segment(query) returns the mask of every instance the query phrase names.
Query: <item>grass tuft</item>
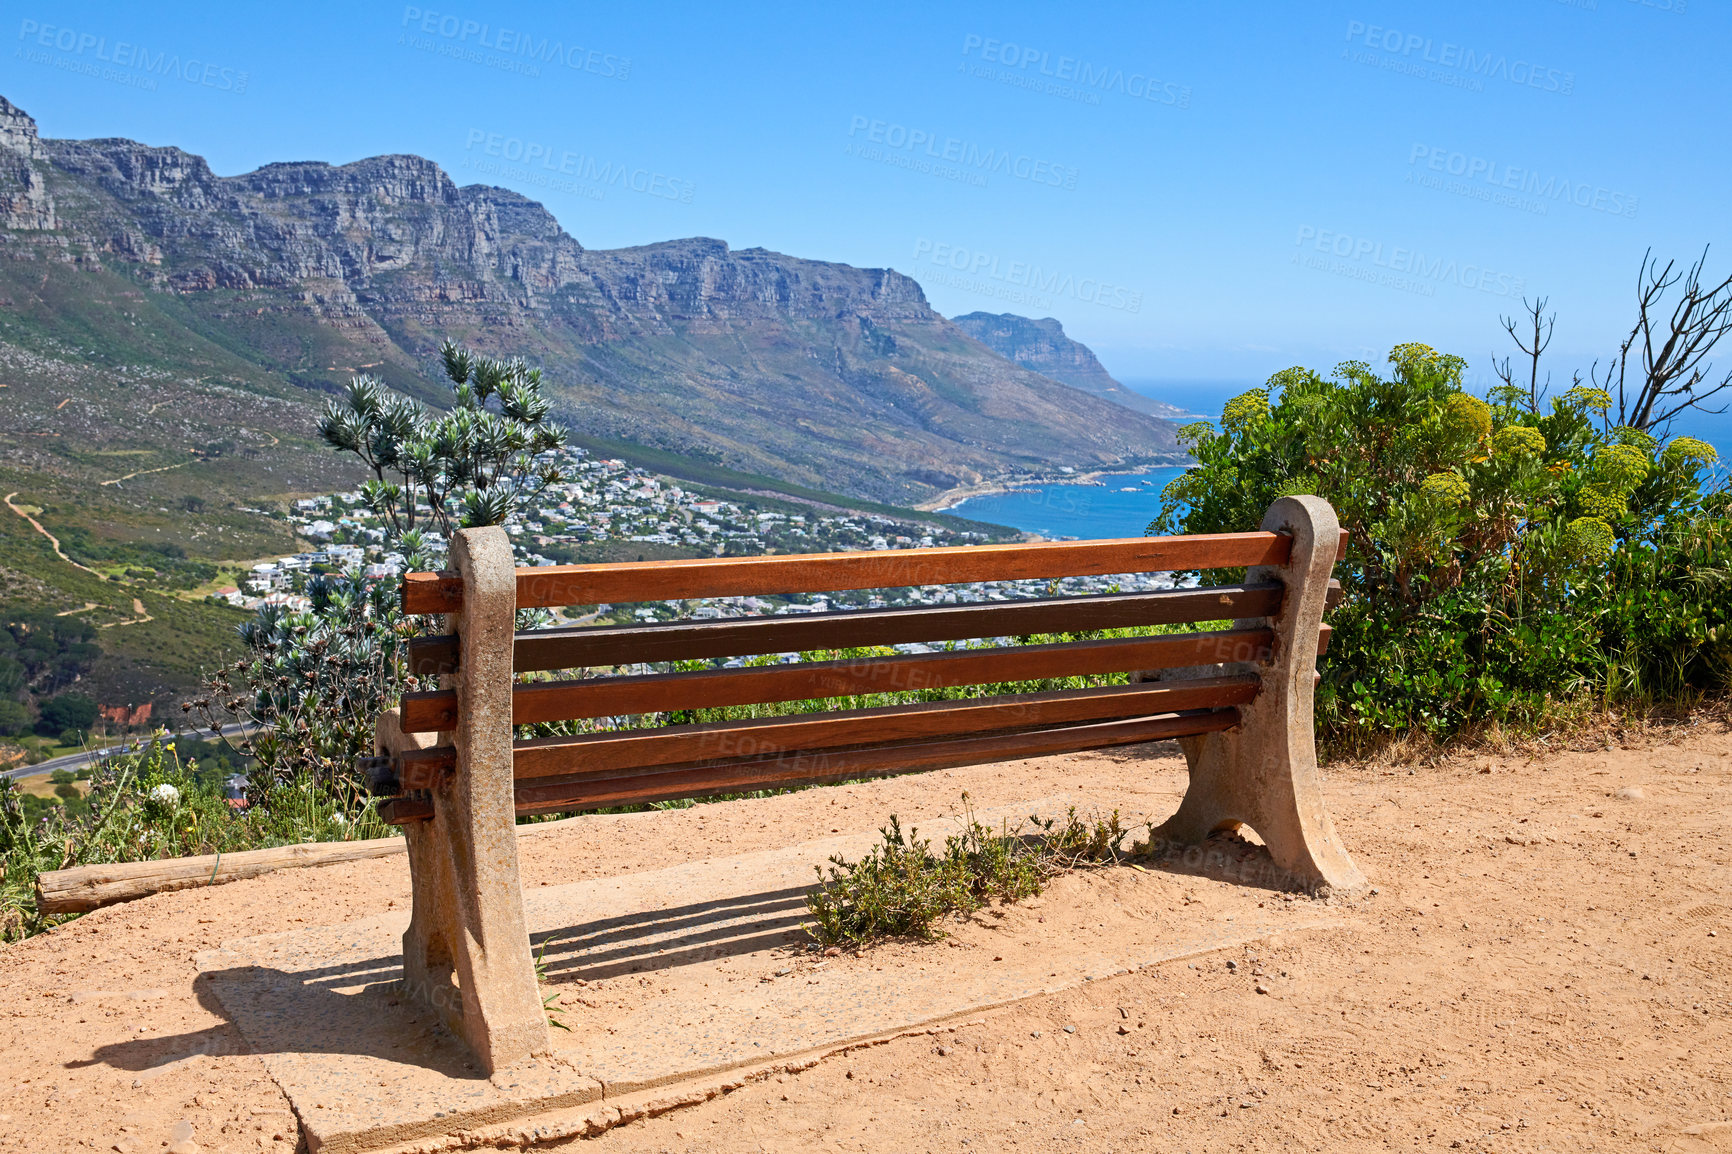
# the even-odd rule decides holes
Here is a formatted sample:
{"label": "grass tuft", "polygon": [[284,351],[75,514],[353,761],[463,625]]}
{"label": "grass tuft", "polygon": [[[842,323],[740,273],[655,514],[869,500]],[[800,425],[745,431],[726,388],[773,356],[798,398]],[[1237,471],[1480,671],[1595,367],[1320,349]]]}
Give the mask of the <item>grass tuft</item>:
{"label": "grass tuft", "polygon": [[942,851],[934,853],[930,839],[919,838],[916,828],[904,833],[895,814],[881,830],[881,842],[855,863],[835,854],[828,869],[816,867],[820,883],[805,898],[812,919],[803,927],[819,946],[860,946],[886,938],[904,937],[930,940],[944,936],[937,924],[946,917],[964,917],[993,902],[1012,902],[1037,895],[1051,877],[1071,869],[1111,864],[1125,856],[1119,847],[1127,834],[1116,809],[1109,818],[1084,821],[1072,806],[1063,825],[1031,816],[1026,825],[1004,825],[996,832],[976,820],[966,792],[964,831],[946,838]]}

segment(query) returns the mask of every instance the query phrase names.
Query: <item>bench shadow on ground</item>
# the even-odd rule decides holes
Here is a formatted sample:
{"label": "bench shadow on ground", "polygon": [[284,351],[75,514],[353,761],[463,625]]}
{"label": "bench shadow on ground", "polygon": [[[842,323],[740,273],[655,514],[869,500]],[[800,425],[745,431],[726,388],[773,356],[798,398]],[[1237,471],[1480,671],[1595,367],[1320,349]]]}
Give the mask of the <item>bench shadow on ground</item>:
{"label": "bench shadow on ground", "polygon": [[140,1073],[145,1079],[199,1057],[278,1053],[366,1055],[424,1067],[454,1078],[480,1078],[480,1074],[451,1035],[429,1013],[400,996],[401,958],[393,956],[319,969],[290,972],[263,966],[242,966],[200,974],[193,985],[200,1007],[225,1020],[222,1024],[183,1034],[139,1038],[96,1048],[89,1059],[67,1063],[68,1069],[98,1065]]}
{"label": "bench shadow on ground", "polygon": [[[401,955],[390,955],[293,972],[259,965],[207,971],[195,979],[194,992],[201,1007],[225,1021],[200,1031],[137,1038],[96,1048],[90,1058],[67,1063],[68,1069],[104,1065],[149,1077],[201,1056],[278,1053],[365,1055],[424,1067],[454,1078],[480,1078],[479,1072],[434,1017],[400,994]],[[532,935],[532,947],[540,952],[544,977],[553,985],[670,969],[762,951],[804,941],[805,887],[789,888],[600,919]]]}
{"label": "bench shadow on ground", "polygon": [[808,887],[801,886],[595,920],[581,925],[532,935],[532,947],[541,959],[543,975],[550,982],[594,981],[627,974],[663,970],[798,944],[808,940],[801,927],[807,918],[805,899]]}
{"label": "bench shadow on ground", "polygon": [[1202,878],[1244,888],[1285,894],[1303,893],[1317,896],[1316,887],[1292,874],[1275,862],[1264,845],[1237,832],[1223,831],[1213,834],[1202,844],[1158,843],[1147,856],[1137,859],[1136,864],[1149,871],[1185,877]]}
{"label": "bench shadow on ground", "polygon": [[[319,968],[290,971],[264,966],[243,966],[207,971],[194,980],[199,1005],[225,1022],[205,1029],[181,1034],[140,1038],[98,1047],[89,1059],[67,1063],[69,1069],[101,1064],[147,1077],[196,1057],[252,1053],[356,1054],[413,1064],[456,1078],[480,1078],[462,1049],[433,1016],[400,993],[401,957],[393,953]],[[806,886],[791,887],[602,918],[531,935],[544,980],[554,986],[668,970],[805,944]],[[1293,892],[1304,888],[1271,860],[1266,847],[1233,833],[1218,833],[1201,846],[1167,846],[1135,861],[1145,872],[1201,878],[1272,892]]]}

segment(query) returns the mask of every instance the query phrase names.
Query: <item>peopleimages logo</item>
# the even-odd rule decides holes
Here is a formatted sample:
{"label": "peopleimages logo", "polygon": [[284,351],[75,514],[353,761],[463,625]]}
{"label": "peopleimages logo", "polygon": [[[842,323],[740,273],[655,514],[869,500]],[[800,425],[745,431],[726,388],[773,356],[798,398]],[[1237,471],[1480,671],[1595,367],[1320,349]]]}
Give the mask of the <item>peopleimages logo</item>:
{"label": "peopleimages logo", "polygon": [[977,76],[1091,104],[1099,104],[1101,92],[1116,93],[1134,99],[1181,108],[1190,106],[1191,89],[1187,86],[1157,78],[1154,74],[1101,65],[1014,42],[969,34],[964,37],[963,57],[1017,70],[1011,74],[995,73],[990,69],[972,73]]}
{"label": "peopleimages logo", "polygon": [[[643,167],[598,160],[594,155],[472,127],[467,133],[465,149],[522,166],[549,176],[568,176],[592,186],[611,186],[681,203],[691,203],[695,192],[694,183]],[[538,181],[546,186],[599,199],[598,195],[572,182]],[[498,174],[502,166],[473,164],[466,166],[478,171]]]}
{"label": "peopleimages logo", "polygon": [[946,137],[935,131],[857,115],[850,120],[848,153],[898,166],[947,176],[952,172],[966,182],[984,186],[987,177],[995,173],[1046,186],[1075,189],[1079,169],[1008,149],[986,148],[957,137]]}
{"label": "peopleimages logo", "polygon": [[[445,42],[405,40],[412,47],[538,76],[536,65],[560,64],[568,69],[620,80],[629,78],[631,59],[568,43],[558,38],[489,24],[453,14],[405,6],[401,27]],[[490,57],[478,50],[499,54]]]}
{"label": "peopleimages logo", "polygon": [[[124,40],[109,41],[106,36],[24,18],[17,38],[23,43],[14,56],[150,90],[156,89],[155,79],[177,79],[189,84],[237,94],[245,93],[249,78],[249,72],[165,50],[153,52],[149,47]],[[35,49],[53,49],[58,58]],[[114,69],[98,68],[98,64],[114,65]]]}
{"label": "peopleimages logo", "polygon": [[914,260],[960,274],[952,276],[924,274],[923,278],[996,298],[1046,308],[1052,298],[1067,298],[1086,304],[1133,313],[1140,312],[1144,293],[1089,277],[1077,277],[1061,270],[1044,269],[1034,262],[1005,260],[994,254],[919,237],[914,244]]}
{"label": "peopleimages logo", "polygon": [[1526,283],[1522,278],[1471,263],[1461,263],[1446,257],[1431,258],[1418,249],[1386,245],[1380,241],[1305,225],[1298,229],[1294,262],[1321,271],[1427,296],[1435,295],[1435,284],[1451,283],[1467,289],[1505,297],[1521,296]]}
{"label": "peopleimages logo", "polygon": [[[1410,150],[1408,181],[1415,183],[1544,215],[1549,203],[1566,203],[1585,209],[1631,219],[1636,217],[1640,201],[1636,196],[1586,182],[1551,175],[1543,176],[1534,169],[1516,166],[1439,147],[1415,143]],[[1447,181],[1443,177],[1457,177],[1458,181]]]}
{"label": "peopleimages logo", "polygon": [[1497,80],[1563,95],[1573,94],[1574,73],[1491,52],[1479,52],[1448,41],[1440,42],[1428,37],[1350,19],[1345,39],[1376,51],[1356,53],[1350,48],[1343,50],[1343,59],[1452,86],[1482,91],[1486,80]]}

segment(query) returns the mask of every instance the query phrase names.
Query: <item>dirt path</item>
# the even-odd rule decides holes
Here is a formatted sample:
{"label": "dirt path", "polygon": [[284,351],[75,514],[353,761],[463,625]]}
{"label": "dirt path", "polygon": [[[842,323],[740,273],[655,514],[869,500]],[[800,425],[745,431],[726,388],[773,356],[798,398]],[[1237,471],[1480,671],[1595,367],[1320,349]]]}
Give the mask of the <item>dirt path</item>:
{"label": "dirt path", "polygon": [[134,597],[133,602],[133,609],[136,614],[135,618],[106,623],[99,626],[99,628],[107,628],[144,623],[154,620],[153,616],[148,613],[140,598]]}
{"label": "dirt path", "polygon": [[62,560],[76,568],[99,577],[103,575],[73,560],[64,553],[57,538],[32,516],[13,503],[13,498],[17,497],[20,491],[14,491],[3,499],[10,510],[24,519],[49,541],[56,555]]}
{"label": "dirt path", "polygon": [[142,470],[127,474],[121,477],[99,482],[99,486],[107,486],[116,485],[139,476],[148,475],[177,469],[195,463],[195,460],[188,460],[171,465],[157,468]]}
{"label": "dirt path", "polygon": [[[38,521],[13,502],[19,491],[14,491],[3,499],[9,509],[27,521],[50,542],[55,554],[62,560],[76,568],[106,580],[103,574],[77,563],[64,553],[57,538]],[[101,624],[99,628],[145,623],[154,620],[138,597],[133,597],[135,618]],[[97,603],[88,603],[81,608],[67,611],[56,616],[67,616],[85,612],[97,607]]]}
{"label": "dirt path", "polygon": [[[1421,1150],[1426,1151],[1732,1151],[1732,831],[1732,733],[1714,722],[1665,745],[1330,774],[1326,792],[1344,837],[1377,892],[1327,904],[1346,924],[1126,975],[998,1011],[952,1035],[901,1038],[557,1149],[604,1152],[927,1151]],[[235,937],[353,919],[409,900],[403,860],[383,859],[156,897],[96,913],[0,953],[0,1151],[165,1149],[185,1122],[203,1151],[293,1150],[297,1127],[280,1093],[194,976],[193,954]],[[523,845],[525,885],[554,884],[768,848],[953,803],[965,788],[982,808],[1067,791],[1082,802],[1165,816],[1180,796],[1183,766],[1171,745],[992,766],[661,813],[596,817]],[[958,944],[886,946],[840,965],[977,967],[1047,932],[1052,908],[1098,911],[1101,926],[1125,916],[1111,872],[1063,879],[1038,902],[960,928]],[[1225,878],[1182,877],[1167,918],[1200,918],[1245,895]],[[585,1004],[655,996],[654,969],[587,983],[564,1000],[579,1029]],[[739,981],[772,980],[777,963],[742,958]]]}

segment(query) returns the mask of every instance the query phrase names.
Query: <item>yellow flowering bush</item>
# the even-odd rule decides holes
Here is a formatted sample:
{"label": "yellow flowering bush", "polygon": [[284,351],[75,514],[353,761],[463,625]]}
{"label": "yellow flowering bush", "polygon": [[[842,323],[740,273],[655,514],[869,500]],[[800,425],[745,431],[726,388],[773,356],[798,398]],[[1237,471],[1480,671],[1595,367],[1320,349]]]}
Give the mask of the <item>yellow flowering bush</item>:
{"label": "yellow flowering bush", "polygon": [[1523,425],[1510,425],[1498,430],[1492,438],[1494,453],[1500,456],[1538,456],[1544,454],[1547,448],[1545,437],[1537,428]]}
{"label": "yellow flowering bush", "polygon": [[[1190,434],[1197,465],[1167,488],[1153,533],[1227,532],[1258,523],[1270,502],[1282,495],[1311,492],[1331,502],[1350,538],[1337,573],[1347,597],[1330,613],[1335,634],[1316,697],[1320,733],[1354,742],[1417,729],[1443,735],[1491,718],[1515,727],[1539,727],[1594,686],[1657,698],[1732,687],[1732,601],[1725,574],[1732,571],[1732,499],[1706,470],[1717,458],[1710,445],[1684,436],[1665,444],[1647,430],[1606,426],[1611,399],[1604,390],[1574,386],[1535,411],[1525,390],[1499,389],[1483,400],[1462,391],[1464,360],[1413,342],[1392,349],[1387,376],[1361,361],[1345,362],[1329,377],[1298,367],[1276,374],[1263,389],[1233,399],[1216,431]],[[1239,581],[1236,571],[1201,573],[1209,583]]]}
{"label": "yellow flowering bush", "polygon": [[1452,507],[1458,507],[1467,503],[1471,495],[1471,486],[1460,474],[1453,472],[1442,472],[1429,475],[1420,484],[1421,492],[1442,504]]}

